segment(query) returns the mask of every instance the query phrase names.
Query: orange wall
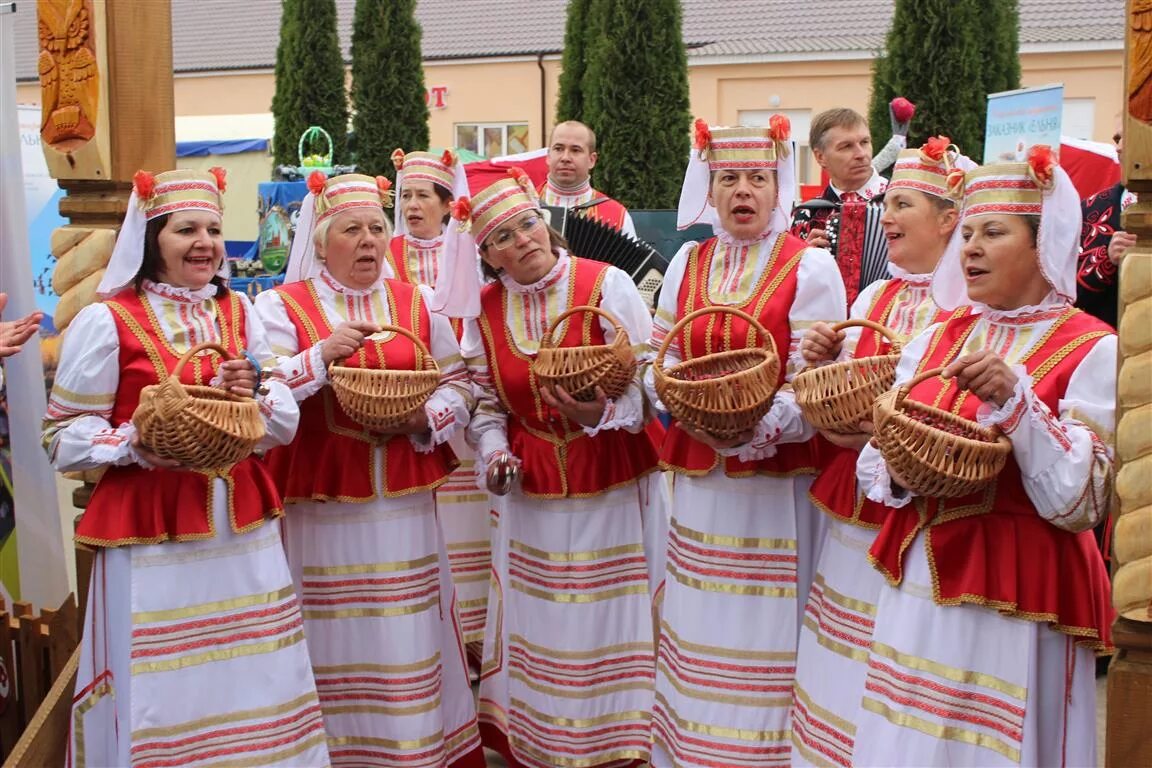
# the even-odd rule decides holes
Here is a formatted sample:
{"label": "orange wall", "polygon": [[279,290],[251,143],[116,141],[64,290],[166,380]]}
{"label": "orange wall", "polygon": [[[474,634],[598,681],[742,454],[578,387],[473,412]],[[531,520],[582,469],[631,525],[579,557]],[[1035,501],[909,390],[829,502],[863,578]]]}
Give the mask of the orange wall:
{"label": "orange wall", "polygon": [[[715,124],[735,124],[740,110],[809,109],[813,114],[832,106],[848,106],[866,112],[870,90],[871,63],[870,59],[713,65],[694,64],[689,73],[691,113]],[[558,56],[543,60],[544,123],[541,127],[541,71],[534,56],[522,60],[504,61],[477,59],[462,63],[427,63],[424,76],[428,87],[445,87],[444,108],[433,108],[430,113],[431,145],[446,146],[454,143],[456,123],[529,123],[529,145],[542,146],[552,123],[560,65]],[[1094,139],[1106,142],[1114,130],[1114,118],[1121,108],[1123,53],[1119,51],[1031,54],[1022,55],[1022,79],[1025,87],[1063,81],[1067,98],[1095,98]],[[274,77],[270,71],[244,74],[213,74],[175,77],[175,105],[177,115],[249,114],[269,111],[274,88]],[[39,103],[39,91],[36,85],[20,84],[16,96],[21,103]]]}

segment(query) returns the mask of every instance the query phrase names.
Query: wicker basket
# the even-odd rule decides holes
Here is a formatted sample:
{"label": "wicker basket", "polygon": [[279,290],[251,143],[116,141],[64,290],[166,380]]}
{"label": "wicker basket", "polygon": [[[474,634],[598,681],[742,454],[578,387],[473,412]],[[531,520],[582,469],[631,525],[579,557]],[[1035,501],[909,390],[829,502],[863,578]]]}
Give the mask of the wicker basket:
{"label": "wicker basket", "polygon": [[182,384],[179,377],[185,365],[197,354],[205,350],[215,351],[225,360],[231,359],[228,351],[216,344],[207,343],[194,346],[181,357],[170,376],[159,384],[143,387],[139,404],[132,417],[141,441],[148,449],[162,457],[178,461],[187,468],[217,470],[226,468],[249,456],[266,432],[257,402],[253,398],[239,396],[215,387]]}
{"label": "wicker basket", "polygon": [[[542,383],[552,387],[559,385],[576,401],[589,402],[596,399],[595,390],[598,385],[608,398],[618,398],[625,392],[635,373],[637,365],[628,334],[621,324],[607,312],[592,306],[576,306],[558,316],[542,339],[538,353],[530,368]],[[606,319],[615,326],[615,336],[612,344],[572,347],[557,347],[553,337],[563,321],[578,313],[593,313]]]}
{"label": "wicker basket", "polygon": [[868,320],[861,319],[842,322],[832,326],[833,332],[852,327],[863,327],[881,334],[891,342],[891,350],[888,354],[863,357],[805,369],[795,376],[792,383],[797,402],[808,422],[818,429],[836,432],[856,432],[861,421],[870,419],[875,399],[892,388],[901,349],[899,337],[884,326]]}
{"label": "wicker basket", "polygon": [[341,407],[354,420],[373,431],[389,431],[401,426],[422,408],[440,383],[441,373],[437,363],[419,338],[407,329],[385,325],[380,331],[397,333],[408,338],[416,348],[416,370],[401,370],[356,368],[331,364],[328,371],[329,380]]}
{"label": "wicker basket", "polygon": [[[697,310],[683,317],[671,330],[662,343],[653,366],[655,388],[665,407],[674,418],[684,424],[707,433],[718,439],[728,440],[751,431],[769,410],[777,387],[780,363],[773,338],[756,319],[739,310],[722,305]],[[756,330],[764,340],[765,346],[722,351],[683,361],[667,369],[663,367],[665,356],[671,342],[691,321],[709,314],[729,314],[744,320]]]}
{"label": "wicker basket", "polygon": [[985,427],[950,412],[925,404],[905,399],[910,390],[922,381],[940,374],[943,369],[937,368],[923,372],[900,387],[886,393],[876,400],[874,408],[875,438],[889,469],[902,480],[908,489],[927,497],[955,498],[975,492],[996,478],[1001,471],[1012,448],[1011,442],[998,429]]}

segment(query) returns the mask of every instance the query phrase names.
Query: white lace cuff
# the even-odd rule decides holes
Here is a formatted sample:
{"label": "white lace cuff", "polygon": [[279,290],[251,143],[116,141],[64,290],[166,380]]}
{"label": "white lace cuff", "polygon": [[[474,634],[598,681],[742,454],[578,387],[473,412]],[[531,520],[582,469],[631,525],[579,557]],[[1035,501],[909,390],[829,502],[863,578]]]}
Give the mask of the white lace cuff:
{"label": "white lace cuff", "polygon": [[997,426],[1007,435],[1011,435],[1019,426],[1024,416],[1029,412],[1033,398],[1032,381],[1025,368],[1019,364],[1010,367],[1018,378],[1012,394],[1004,404],[998,407],[983,403],[977,411],[977,422],[984,427]]}

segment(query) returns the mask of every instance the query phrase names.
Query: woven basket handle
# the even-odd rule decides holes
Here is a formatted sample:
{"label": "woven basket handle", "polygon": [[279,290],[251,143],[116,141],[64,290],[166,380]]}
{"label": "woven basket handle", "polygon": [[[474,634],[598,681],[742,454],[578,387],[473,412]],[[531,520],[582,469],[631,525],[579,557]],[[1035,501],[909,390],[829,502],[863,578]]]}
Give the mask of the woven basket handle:
{"label": "woven basket handle", "polygon": [[431,353],[419,337],[407,329],[402,327],[390,325],[381,325],[379,333],[392,332],[404,336],[412,342],[416,351],[416,365],[422,368],[424,356],[431,358]]}
{"label": "woven basket handle", "polygon": [[614,326],[617,337],[623,335],[627,338],[627,332],[615,317],[606,311],[592,305],[582,305],[573,307],[562,313],[554,320],[541,340],[541,347],[551,348],[557,344],[552,337],[563,321],[578,313],[590,313],[598,315],[606,320]]}
{"label": "woven basket handle", "polygon": [[654,364],[657,369],[663,369],[664,358],[672,341],[686,326],[699,317],[709,314],[729,314],[744,320],[757,331],[766,342],[766,346],[772,353],[778,357],[778,352],[773,337],[756,318],[738,309],[721,305],[698,309],[681,318],[667,334],[658,351]]}
{"label": "woven basket handle", "polygon": [[897,410],[901,407],[910,390],[920,383],[929,379],[937,376],[944,371],[944,367],[936,367],[922,372],[903,384],[898,389],[897,396],[894,405]]}
{"label": "woven basket handle", "polygon": [[225,362],[234,358],[224,347],[218,344],[209,342],[196,345],[183,354],[174,368],[171,376],[179,379],[184,367],[194,356],[203,351],[208,350],[217,352]]}
{"label": "woven basket handle", "polygon": [[865,319],[850,319],[833,325],[831,330],[838,332],[851,327],[860,327],[872,330],[884,336],[890,343],[893,355],[900,352],[902,345],[901,337],[893,331],[882,325],[873,321]]}

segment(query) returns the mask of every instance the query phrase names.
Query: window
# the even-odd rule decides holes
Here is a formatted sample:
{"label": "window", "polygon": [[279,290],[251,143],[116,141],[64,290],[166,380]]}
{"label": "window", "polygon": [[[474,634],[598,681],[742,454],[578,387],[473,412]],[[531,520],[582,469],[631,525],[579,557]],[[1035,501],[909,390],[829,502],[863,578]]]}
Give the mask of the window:
{"label": "window", "polygon": [[797,183],[804,185],[818,183],[820,178],[819,169],[814,170],[815,162],[809,150],[808,139],[812,116],[811,110],[768,110],[739,110],[738,115],[738,125],[762,127],[767,126],[770,118],[774,114],[781,114],[787,117],[791,124],[791,132],[795,147],[795,159],[798,164]]}
{"label": "window", "polygon": [[455,125],[456,146],[486,157],[494,157],[528,151],[528,123],[514,123],[510,124],[494,123],[462,124]]}
{"label": "window", "polygon": [[1061,135],[1087,140],[1094,140],[1095,98],[1064,98],[1061,125]]}

